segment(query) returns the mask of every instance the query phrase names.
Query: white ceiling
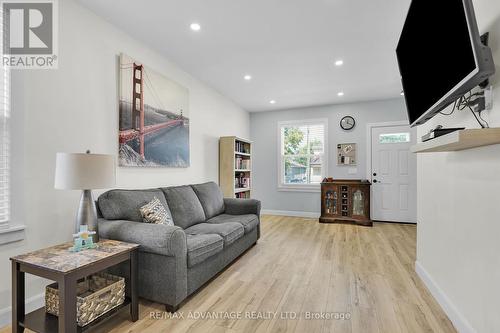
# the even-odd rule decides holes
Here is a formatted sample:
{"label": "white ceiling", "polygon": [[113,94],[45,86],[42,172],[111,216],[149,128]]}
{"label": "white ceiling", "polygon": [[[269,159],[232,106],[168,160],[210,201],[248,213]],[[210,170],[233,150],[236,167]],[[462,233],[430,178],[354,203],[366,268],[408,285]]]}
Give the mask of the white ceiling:
{"label": "white ceiling", "polygon": [[[400,97],[401,86],[394,52],[410,0],[158,0],[78,0],[85,6],[131,35],[147,44],[179,65],[186,71],[210,85],[249,111],[261,111],[308,106],[394,98]],[[192,22],[198,22],[202,29],[197,32],[191,31],[189,27]],[[338,59],[344,60],[344,66],[336,67],[333,62]],[[243,79],[245,74],[253,75],[250,82]],[[346,93],[343,97],[336,96],[339,91]],[[273,106],[268,102],[272,99],[277,101]]]}

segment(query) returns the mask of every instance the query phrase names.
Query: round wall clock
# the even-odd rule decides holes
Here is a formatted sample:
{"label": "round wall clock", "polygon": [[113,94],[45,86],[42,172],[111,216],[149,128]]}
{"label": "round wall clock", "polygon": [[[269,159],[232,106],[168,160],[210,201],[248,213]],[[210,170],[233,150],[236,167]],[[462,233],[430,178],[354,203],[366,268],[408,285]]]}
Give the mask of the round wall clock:
{"label": "round wall clock", "polygon": [[340,124],[341,128],[344,130],[352,130],[355,126],[355,119],[351,116],[345,116],[341,119]]}

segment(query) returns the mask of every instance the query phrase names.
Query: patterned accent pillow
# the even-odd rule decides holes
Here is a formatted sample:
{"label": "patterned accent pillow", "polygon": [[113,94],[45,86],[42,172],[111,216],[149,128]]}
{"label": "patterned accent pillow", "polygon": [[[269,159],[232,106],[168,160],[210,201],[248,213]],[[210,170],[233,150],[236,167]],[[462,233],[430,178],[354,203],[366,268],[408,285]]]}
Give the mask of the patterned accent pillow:
{"label": "patterned accent pillow", "polygon": [[169,212],[165,208],[164,206],[156,196],[150,202],[140,208],[140,211],[143,218],[143,222],[148,223],[161,224],[170,225],[174,225],[172,218]]}

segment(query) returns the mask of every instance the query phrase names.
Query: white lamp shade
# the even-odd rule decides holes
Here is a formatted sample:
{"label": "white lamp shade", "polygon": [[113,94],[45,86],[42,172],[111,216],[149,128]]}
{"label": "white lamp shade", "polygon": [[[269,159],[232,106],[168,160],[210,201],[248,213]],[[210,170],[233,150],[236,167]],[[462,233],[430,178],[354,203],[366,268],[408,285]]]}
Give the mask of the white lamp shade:
{"label": "white lamp shade", "polygon": [[115,160],[113,155],[82,153],[57,153],[56,158],[55,183],[55,188],[59,189],[76,190],[109,188],[114,186],[116,181],[115,170]]}

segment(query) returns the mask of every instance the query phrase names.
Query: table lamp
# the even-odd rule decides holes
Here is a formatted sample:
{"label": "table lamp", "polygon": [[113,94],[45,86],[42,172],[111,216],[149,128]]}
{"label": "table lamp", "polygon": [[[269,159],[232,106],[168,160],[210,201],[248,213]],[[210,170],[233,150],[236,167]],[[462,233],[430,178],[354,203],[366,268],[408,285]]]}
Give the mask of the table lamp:
{"label": "table lamp", "polygon": [[92,237],[94,242],[98,242],[96,205],[93,198],[91,190],[97,189],[109,188],[115,186],[115,159],[113,155],[96,154],[92,154],[88,151],[85,153],[56,153],[55,186],[56,189],[77,190],[83,190],[76,218],[75,229],[75,233],[79,232],[82,225],[87,225],[89,231],[97,231]]}

